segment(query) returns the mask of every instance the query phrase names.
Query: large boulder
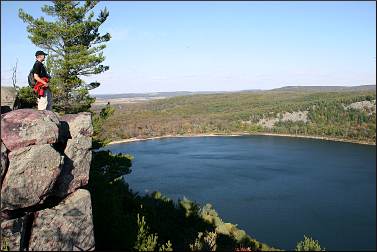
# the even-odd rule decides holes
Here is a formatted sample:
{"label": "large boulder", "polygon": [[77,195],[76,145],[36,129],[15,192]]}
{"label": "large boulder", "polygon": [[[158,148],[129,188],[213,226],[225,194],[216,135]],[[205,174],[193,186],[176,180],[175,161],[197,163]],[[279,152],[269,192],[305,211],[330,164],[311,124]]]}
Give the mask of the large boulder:
{"label": "large boulder", "polygon": [[6,171],[8,164],[8,157],[7,150],[5,146],[2,142],[1,140],[0,144],[1,142],[1,182],[3,179],[3,177]]}
{"label": "large boulder", "polygon": [[90,166],[92,155],[91,151],[93,130],[90,113],[84,113],[65,115],[60,118],[53,111],[39,111],[32,109],[21,109],[1,114],[1,203],[0,207],[1,231],[1,247],[10,250],[94,250],[94,236],[92,218],[91,198],[89,192],[80,188],[88,184]]}
{"label": "large boulder", "polygon": [[91,137],[93,133],[93,129],[91,117],[91,113],[89,112],[80,112],[82,113],[74,114],[66,114],[60,117],[60,121],[67,122],[68,124],[70,134],[72,138],[83,136]]}
{"label": "large boulder", "polygon": [[67,145],[64,152],[65,154],[64,160],[64,164],[62,168],[62,172],[58,179],[57,183],[57,187],[55,188],[54,195],[62,197],[72,192],[78,188],[82,187],[88,184],[89,178],[89,174],[92,156],[92,152],[90,149],[92,141],[90,137],[77,137],[79,138],[68,139]]}
{"label": "large boulder", "polygon": [[60,117],[61,125],[66,125],[64,131],[69,133],[63,133],[64,137],[69,135],[70,139],[66,142],[66,146],[64,150],[65,157],[64,161],[64,165],[62,169],[62,173],[57,182],[57,186],[54,194],[60,197],[64,196],[83,186],[87,185],[89,180],[89,174],[92,156],[91,148],[92,146],[92,138],[93,130],[91,118],[91,114],[87,112],[83,112],[78,114],[67,114]]}
{"label": "large boulder", "polygon": [[29,251],[65,251],[94,250],[95,248],[91,201],[90,193],[87,190],[79,189],[71,194],[58,205],[52,208],[43,210],[36,212],[30,239],[29,244]]}
{"label": "large boulder", "polygon": [[23,109],[18,109],[2,115],[1,122],[1,138],[7,149],[11,151],[31,145],[38,144],[54,143],[57,141],[59,134],[59,126],[60,124],[58,116],[54,112],[45,110]]}
{"label": "large boulder", "polygon": [[10,210],[32,206],[37,204],[44,200],[51,191],[61,171],[62,157],[51,145],[47,144],[35,145],[21,148],[9,153],[9,163],[8,170],[3,181],[1,192],[1,208]]}

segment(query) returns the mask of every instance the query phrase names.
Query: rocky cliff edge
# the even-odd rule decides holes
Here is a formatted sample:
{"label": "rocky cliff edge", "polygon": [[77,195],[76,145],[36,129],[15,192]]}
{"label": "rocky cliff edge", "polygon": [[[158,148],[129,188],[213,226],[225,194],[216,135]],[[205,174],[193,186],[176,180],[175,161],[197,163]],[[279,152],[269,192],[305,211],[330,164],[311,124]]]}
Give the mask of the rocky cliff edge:
{"label": "rocky cliff edge", "polygon": [[91,149],[93,129],[90,113],[86,112],[61,116],[51,111],[40,111],[32,109],[19,109],[1,115],[1,236],[1,250],[8,250],[52,251],[59,250],[94,250],[95,246],[90,193],[84,188],[88,183],[90,166],[92,155]]}

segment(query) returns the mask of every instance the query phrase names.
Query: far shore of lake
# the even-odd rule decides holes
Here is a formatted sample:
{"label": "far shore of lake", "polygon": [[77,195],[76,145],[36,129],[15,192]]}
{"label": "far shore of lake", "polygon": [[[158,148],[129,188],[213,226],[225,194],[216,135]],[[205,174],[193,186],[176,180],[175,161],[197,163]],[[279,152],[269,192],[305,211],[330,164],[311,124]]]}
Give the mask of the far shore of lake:
{"label": "far shore of lake", "polygon": [[131,138],[119,140],[112,141],[106,145],[109,145],[121,143],[128,143],[132,142],[150,140],[166,138],[192,137],[203,137],[226,136],[248,136],[257,135],[274,136],[289,137],[302,138],[317,139],[329,141],[345,142],[358,144],[369,145],[376,145],[376,143],[371,143],[371,142],[355,140],[336,138],[321,136],[299,135],[286,134],[270,133],[257,132],[253,133],[239,133],[219,134],[215,133],[207,134],[195,134],[173,135],[167,135],[154,137],[144,138]]}

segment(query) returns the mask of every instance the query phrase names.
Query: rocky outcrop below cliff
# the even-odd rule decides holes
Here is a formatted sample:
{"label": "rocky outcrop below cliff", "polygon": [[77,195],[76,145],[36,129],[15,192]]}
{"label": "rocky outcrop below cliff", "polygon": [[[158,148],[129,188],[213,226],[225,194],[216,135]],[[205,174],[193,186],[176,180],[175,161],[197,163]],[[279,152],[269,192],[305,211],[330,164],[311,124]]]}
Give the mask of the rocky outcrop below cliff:
{"label": "rocky outcrop below cliff", "polygon": [[32,109],[19,109],[1,115],[1,248],[12,250],[48,251],[63,250],[95,250],[91,198],[90,193],[85,188],[89,180],[89,173],[92,156],[91,150],[93,129],[90,113],[69,114],[60,116],[51,111],[40,111]]}

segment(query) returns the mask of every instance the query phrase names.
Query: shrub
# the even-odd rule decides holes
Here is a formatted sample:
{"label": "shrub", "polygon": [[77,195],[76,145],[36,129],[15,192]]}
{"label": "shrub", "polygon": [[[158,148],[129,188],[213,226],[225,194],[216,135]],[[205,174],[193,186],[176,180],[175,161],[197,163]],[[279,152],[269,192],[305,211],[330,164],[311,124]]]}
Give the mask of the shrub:
{"label": "shrub", "polygon": [[304,239],[303,241],[299,241],[296,246],[295,251],[325,251],[324,249],[322,250],[320,245],[318,241],[319,240],[314,240],[310,237],[308,237],[304,235]]}
{"label": "shrub", "polygon": [[140,214],[137,214],[137,218],[138,230],[137,239],[135,244],[134,249],[138,251],[154,251],[155,248],[157,244],[157,240],[158,238],[157,234],[149,234],[149,228],[146,223],[143,215],[140,219]]}
{"label": "shrub", "polygon": [[160,246],[159,251],[173,251],[173,248],[171,243],[169,239],[168,242],[164,244],[163,244]]}
{"label": "shrub", "polygon": [[33,90],[30,86],[25,86],[27,87],[22,87],[18,89],[18,92],[16,100],[16,105],[17,109],[26,108],[35,108],[37,105],[37,97]]}
{"label": "shrub", "polygon": [[[137,213],[137,217],[138,231],[137,238],[134,247],[134,249],[138,251],[154,251],[157,245],[158,236],[157,233],[153,234],[150,234],[149,227],[146,222],[145,220],[145,216],[140,217],[139,213],[138,215]],[[158,250],[161,251],[173,251],[172,243],[171,243],[169,239],[166,243],[161,245]]]}
{"label": "shrub", "polygon": [[194,242],[195,243],[189,244],[189,246],[191,251],[203,251],[201,250],[208,251],[216,251],[216,245],[217,233],[215,232],[208,232],[206,231],[205,233],[201,232],[198,232],[198,235]]}

